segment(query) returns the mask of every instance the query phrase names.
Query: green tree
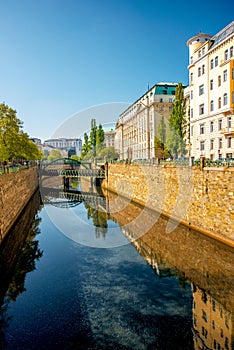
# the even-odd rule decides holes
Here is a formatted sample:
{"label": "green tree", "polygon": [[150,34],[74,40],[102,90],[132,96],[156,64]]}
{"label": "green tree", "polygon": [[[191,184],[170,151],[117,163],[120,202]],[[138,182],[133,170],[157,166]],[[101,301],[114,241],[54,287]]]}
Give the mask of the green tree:
{"label": "green tree", "polygon": [[185,120],[185,105],[184,92],[183,87],[181,83],[179,83],[176,89],[174,105],[171,116],[170,115],[169,122],[169,131],[166,143],[169,151],[175,158],[177,158],[179,154],[185,154],[184,130]]}
{"label": "green tree", "polygon": [[97,137],[97,132],[96,119],[91,119],[91,129],[89,138],[92,152],[93,152],[93,155],[95,158],[96,154]]}
{"label": "green tree", "polygon": [[164,116],[161,116],[158,127],[157,132],[157,136],[159,140],[160,140],[163,145],[165,145],[166,141],[166,125],[165,123]]}
{"label": "green tree", "polygon": [[86,157],[89,152],[91,148],[90,141],[89,143],[89,138],[87,133],[84,133],[84,142],[82,146],[81,156],[82,158]]}
{"label": "green tree", "polygon": [[61,152],[59,150],[55,149],[51,150],[49,157],[48,155],[48,160],[51,161],[62,158]]}
{"label": "green tree", "polygon": [[104,144],[105,135],[104,132],[103,128],[101,124],[99,124],[96,134],[96,143],[97,149],[98,151],[103,148]]}
{"label": "green tree", "polygon": [[6,160],[23,159],[33,160],[36,159],[41,159],[42,155],[38,148],[29,138],[29,137],[22,129],[23,122],[16,117],[16,111],[11,108],[4,103],[0,105],[0,161]]}
{"label": "green tree", "polygon": [[102,158],[107,157],[105,158],[114,159],[118,159],[118,154],[115,150],[114,147],[106,147],[104,148],[100,151],[98,155]]}

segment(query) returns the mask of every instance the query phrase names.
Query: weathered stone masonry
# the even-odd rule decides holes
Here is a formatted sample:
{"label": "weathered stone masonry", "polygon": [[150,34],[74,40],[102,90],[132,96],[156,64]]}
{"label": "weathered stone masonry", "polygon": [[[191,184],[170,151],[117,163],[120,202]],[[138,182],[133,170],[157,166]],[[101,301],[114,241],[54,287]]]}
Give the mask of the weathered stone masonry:
{"label": "weathered stone masonry", "polygon": [[197,167],[184,167],[147,165],[125,164],[108,164],[108,176],[103,182],[103,187],[110,190],[161,213],[182,223],[194,229],[217,239],[234,247],[234,168],[207,168],[201,169]]}
{"label": "weathered stone masonry", "polygon": [[34,167],[18,172],[2,175],[0,177],[0,243],[6,235],[15,222],[26,205],[38,187],[38,171],[37,167]]}

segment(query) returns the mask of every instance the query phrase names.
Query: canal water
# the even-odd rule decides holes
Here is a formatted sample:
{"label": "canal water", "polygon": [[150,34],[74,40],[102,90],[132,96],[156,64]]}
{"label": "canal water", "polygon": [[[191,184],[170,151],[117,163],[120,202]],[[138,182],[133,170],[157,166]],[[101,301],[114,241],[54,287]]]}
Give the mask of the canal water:
{"label": "canal water", "polygon": [[24,350],[55,349],[132,349],[136,350],[153,349],[163,350],[190,349],[233,349],[234,329],[234,251],[229,248],[175,223],[170,234],[167,229],[169,223],[167,219],[113,194],[83,196],[60,198],[42,203],[40,196],[37,192],[0,249],[0,349]]}

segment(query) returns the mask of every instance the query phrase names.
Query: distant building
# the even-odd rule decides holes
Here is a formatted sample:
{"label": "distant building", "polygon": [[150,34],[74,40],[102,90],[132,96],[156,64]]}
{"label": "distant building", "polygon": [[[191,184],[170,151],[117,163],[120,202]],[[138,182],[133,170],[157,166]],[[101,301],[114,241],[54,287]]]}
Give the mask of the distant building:
{"label": "distant building", "polygon": [[163,115],[166,125],[173,109],[173,104],[175,97],[175,91],[178,83],[164,82],[156,84],[124,111],[119,118],[116,125],[115,148],[119,154],[119,159],[128,159],[132,160],[137,159],[151,159],[157,157],[157,151],[155,147],[155,139],[157,136],[157,130],[161,118]]}
{"label": "distant building", "polygon": [[196,159],[202,156],[212,159],[234,157],[234,50],[234,21],[214,36],[208,34],[200,33],[194,36],[187,41],[190,59],[188,68],[189,76],[190,112],[189,110],[191,155]]}
{"label": "distant building", "polygon": [[30,138],[31,141],[38,145],[41,145],[42,144],[41,139],[37,138],[33,137],[35,138]]}
{"label": "distant building", "polygon": [[107,129],[104,129],[104,139],[105,147],[114,147],[115,145],[115,128],[113,127],[111,127]]}
{"label": "distant building", "polygon": [[71,154],[76,154],[77,156],[81,156],[82,140],[80,139],[73,139],[59,138],[57,139],[49,139],[44,141],[44,145],[47,146],[60,150],[66,151]]}

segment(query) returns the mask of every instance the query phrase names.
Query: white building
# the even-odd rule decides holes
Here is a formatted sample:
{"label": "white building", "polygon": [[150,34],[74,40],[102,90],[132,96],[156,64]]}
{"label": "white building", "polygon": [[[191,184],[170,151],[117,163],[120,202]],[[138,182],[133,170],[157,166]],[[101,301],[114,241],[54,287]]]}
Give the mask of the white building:
{"label": "white building", "polygon": [[233,50],[234,42],[234,21],[212,37],[208,34],[200,33],[194,36],[187,41],[187,45],[189,48],[190,61],[188,66],[189,74],[190,106],[190,132],[191,156],[196,159],[202,156],[212,159],[234,157],[234,54]]}
{"label": "white building", "polygon": [[81,156],[82,140],[80,139],[73,139],[59,138],[57,139],[49,139],[44,141],[44,145],[47,146],[49,146],[60,150],[64,150],[69,151],[72,149],[74,149],[77,156]]}
{"label": "white building", "polygon": [[157,157],[155,146],[155,139],[157,136],[157,130],[160,119],[163,115],[165,123],[167,123],[172,111],[174,99],[175,99],[175,91],[178,83],[164,82],[156,84],[123,112],[119,118],[116,125],[115,148],[119,154],[119,159],[128,159],[132,160],[137,159],[151,159]]}

